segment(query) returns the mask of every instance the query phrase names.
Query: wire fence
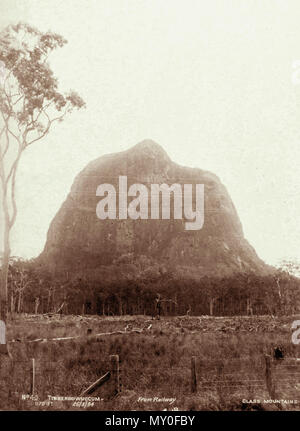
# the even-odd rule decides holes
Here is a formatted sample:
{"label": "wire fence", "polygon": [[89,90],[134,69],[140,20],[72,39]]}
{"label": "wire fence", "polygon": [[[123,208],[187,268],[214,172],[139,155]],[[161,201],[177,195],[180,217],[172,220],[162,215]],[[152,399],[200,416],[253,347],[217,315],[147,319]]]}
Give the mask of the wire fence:
{"label": "wire fence", "polygon": [[102,399],[110,399],[116,395],[122,397],[123,393],[129,390],[134,391],[139,394],[148,393],[152,390],[156,393],[165,394],[169,396],[193,396],[198,399],[204,398],[209,394],[213,394],[219,398],[228,402],[235,397],[241,399],[261,399],[277,402],[278,408],[286,408],[289,404],[291,409],[300,410],[300,358],[286,358],[277,360],[267,355],[259,355],[256,359],[238,358],[216,360],[193,357],[182,366],[144,366],[137,363],[133,366],[123,361],[116,355],[112,355],[108,358],[83,360],[81,364],[70,359],[64,361],[26,360],[12,361],[8,371],[6,382],[10,399],[17,399],[19,408],[27,409],[19,403],[26,396],[31,396],[46,400],[51,396],[61,395],[67,397],[76,398],[86,391],[89,395],[98,396]]}

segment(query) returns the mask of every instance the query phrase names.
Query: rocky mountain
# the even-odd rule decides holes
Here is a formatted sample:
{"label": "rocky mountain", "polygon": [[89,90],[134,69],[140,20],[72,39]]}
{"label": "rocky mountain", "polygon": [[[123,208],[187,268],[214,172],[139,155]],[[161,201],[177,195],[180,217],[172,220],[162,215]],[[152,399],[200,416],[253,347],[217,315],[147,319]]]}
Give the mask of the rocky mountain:
{"label": "rocky mountain", "polygon": [[[51,223],[48,233],[45,247],[40,257],[41,262],[58,271],[69,271],[73,273],[100,267],[113,268],[120,263],[133,263],[142,260],[165,270],[169,270],[195,278],[210,275],[226,276],[238,272],[254,271],[258,274],[269,272],[269,268],[257,255],[253,248],[244,237],[241,223],[233,203],[226,189],[217,176],[210,172],[195,168],[181,166],[173,162],[162,148],[152,140],[146,140],[125,151],[102,156],[88,164],[76,177],[69,194]],[[136,219],[99,219],[96,214],[96,208],[101,198],[95,194],[98,186],[105,183],[113,185],[118,194],[119,176],[127,176],[128,188],[133,184],[138,183],[145,184],[150,191],[150,184],[204,184],[204,224],[200,230],[186,230],[185,225],[186,219]],[[129,197],[128,202],[135,198]]]}

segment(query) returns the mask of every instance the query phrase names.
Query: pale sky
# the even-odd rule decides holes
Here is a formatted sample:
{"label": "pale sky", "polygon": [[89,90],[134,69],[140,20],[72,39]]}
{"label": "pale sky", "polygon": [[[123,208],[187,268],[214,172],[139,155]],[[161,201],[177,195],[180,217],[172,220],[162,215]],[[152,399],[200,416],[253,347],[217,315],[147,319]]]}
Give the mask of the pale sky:
{"label": "pale sky", "polygon": [[237,209],[246,237],[262,259],[271,265],[286,257],[300,258],[300,82],[293,80],[293,63],[300,60],[300,0],[21,0],[0,0],[0,27],[23,20],[43,31],[55,31],[67,39],[69,44],[56,52],[50,61],[63,89],[76,89],[86,102],[88,109],[73,114],[68,120],[56,126],[46,140],[33,146],[24,154],[18,174],[18,217],[12,233],[12,253],[27,258],[37,256],[43,249],[49,224],[66,197],[77,173],[90,161],[104,154],[127,149],[146,138],[151,138],[162,146],[176,163],[209,170],[217,174],[226,187]]}

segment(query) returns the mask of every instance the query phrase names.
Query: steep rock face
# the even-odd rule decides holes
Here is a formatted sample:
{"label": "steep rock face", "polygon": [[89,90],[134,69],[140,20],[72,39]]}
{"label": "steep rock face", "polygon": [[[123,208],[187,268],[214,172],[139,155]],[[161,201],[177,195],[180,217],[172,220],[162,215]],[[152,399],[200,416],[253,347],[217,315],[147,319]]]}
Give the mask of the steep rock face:
{"label": "steep rock face", "polygon": [[[89,163],[75,179],[68,197],[54,218],[50,226],[45,247],[40,257],[41,261],[55,269],[75,272],[100,266],[113,264],[125,255],[131,256],[133,262],[141,256],[145,256],[154,262],[192,277],[200,277],[204,275],[216,275],[225,276],[236,272],[253,271],[264,273],[269,270],[244,237],[242,227],[234,206],[225,188],[216,175],[200,169],[185,167],[172,162],[164,150],[157,144],[147,139],[126,151],[103,156]],[[205,208],[204,226],[199,230],[185,230],[185,220],[150,220],[133,220],[129,218],[125,220],[100,220],[96,214],[96,206],[101,198],[96,196],[97,187],[101,184],[108,183],[113,185],[118,192],[119,176],[127,176],[128,184],[141,183],[150,188],[150,184],[204,184]]]}

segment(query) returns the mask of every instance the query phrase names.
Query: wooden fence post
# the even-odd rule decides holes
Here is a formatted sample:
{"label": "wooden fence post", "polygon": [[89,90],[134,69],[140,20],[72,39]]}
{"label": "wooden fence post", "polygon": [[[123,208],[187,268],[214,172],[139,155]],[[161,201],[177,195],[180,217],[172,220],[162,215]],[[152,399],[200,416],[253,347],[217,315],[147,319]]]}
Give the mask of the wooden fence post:
{"label": "wooden fence post", "polygon": [[123,390],[122,377],[122,372],[121,374],[122,368],[122,362],[123,361],[119,360],[119,388],[120,394]]}
{"label": "wooden fence post", "polygon": [[30,391],[33,396],[35,393],[35,372],[36,374],[35,365],[35,360],[36,359],[32,358],[31,367],[31,389]]}
{"label": "wooden fence post", "polygon": [[276,398],[275,393],[275,388],[273,380],[272,369],[272,360],[270,355],[265,355],[266,371],[265,376],[266,374],[266,385],[269,393],[272,399],[274,399]]}
{"label": "wooden fence post", "polygon": [[196,357],[194,356],[192,356],[191,361],[191,391],[192,393],[196,393],[197,391],[197,379],[196,362]]}
{"label": "wooden fence post", "polygon": [[[266,367],[266,383],[268,391],[272,399],[275,399],[280,398],[276,393],[275,385],[273,377],[273,372],[272,357],[269,355],[265,355]],[[279,402],[278,407],[279,411],[284,409],[284,407],[281,402]]]}
{"label": "wooden fence post", "polygon": [[120,390],[120,379],[119,360],[119,355],[110,355],[111,371],[112,379],[114,383],[115,389],[115,395],[119,394]]}

